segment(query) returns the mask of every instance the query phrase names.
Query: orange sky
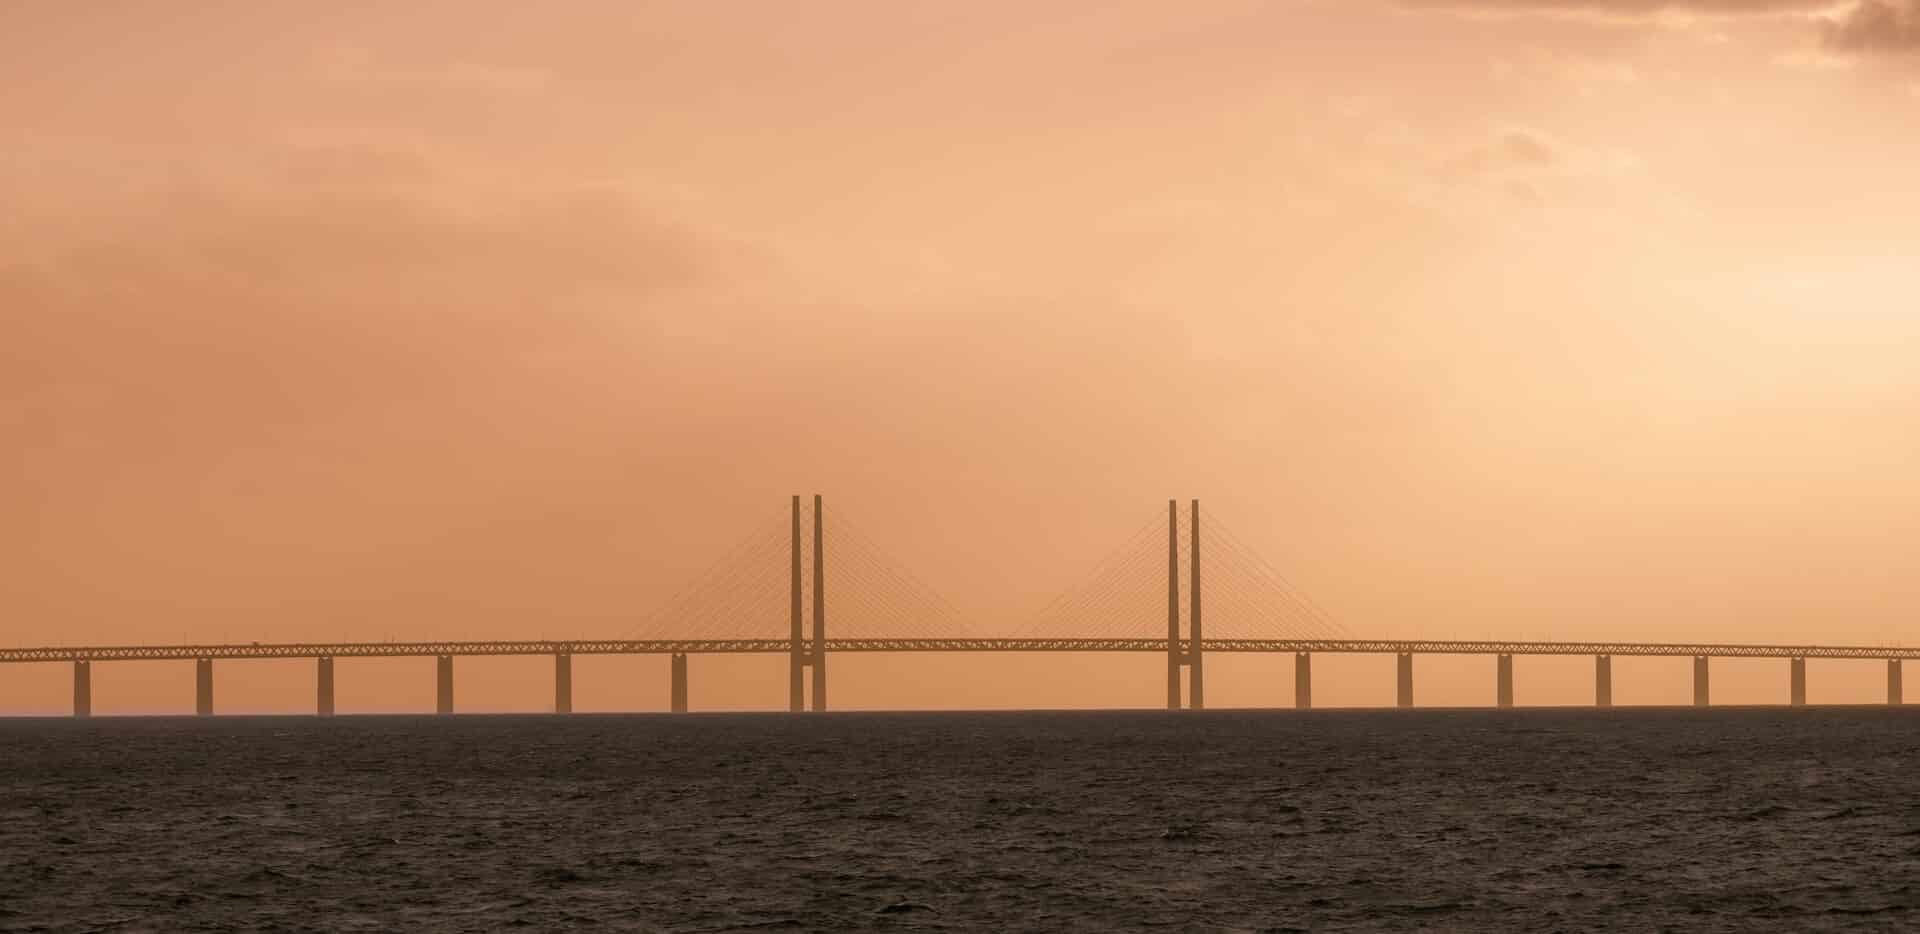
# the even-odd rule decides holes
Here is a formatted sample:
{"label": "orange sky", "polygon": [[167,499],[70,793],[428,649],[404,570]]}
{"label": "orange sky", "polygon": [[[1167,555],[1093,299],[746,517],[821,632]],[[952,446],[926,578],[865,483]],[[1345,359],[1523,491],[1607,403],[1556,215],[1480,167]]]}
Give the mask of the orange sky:
{"label": "orange sky", "polygon": [[[0,436],[7,448],[0,604],[7,644],[618,635],[743,536],[782,516],[788,494],[820,492],[986,632],[1014,630],[1173,497],[1198,497],[1357,635],[1905,642],[1920,605],[1915,271],[1920,235],[1920,14],[1906,2],[1458,0],[1036,4],[852,0],[787,7],[710,2],[21,3],[0,14]],[[850,659],[835,668],[839,706],[1157,705],[1160,658]],[[105,665],[94,674],[100,712],[191,709],[190,665]],[[461,662],[461,708],[538,710],[550,700],[548,661]],[[305,710],[311,702],[311,663],[219,665],[222,710]],[[783,705],[783,659],[693,660],[695,707]],[[341,662],[342,710],[430,707],[431,662]],[[583,660],[576,675],[581,709],[662,708],[665,660]],[[1227,659],[1210,676],[1214,703],[1287,703],[1285,659]],[[1358,658],[1316,666],[1323,703],[1389,703],[1391,660]],[[1489,703],[1491,659],[1422,660],[1422,702]],[[0,710],[60,713],[68,701],[64,668],[21,665],[0,674]],[[1590,698],[1590,662],[1520,661],[1521,702]],[[1686,668],[1682,662],[1618,663],[1621,701],[1684,701]],[[1783,698],[1784,664],[1726,663],[1716,698]],[[1879,668],[1814,664],[1814,700],[1877,699]]]}

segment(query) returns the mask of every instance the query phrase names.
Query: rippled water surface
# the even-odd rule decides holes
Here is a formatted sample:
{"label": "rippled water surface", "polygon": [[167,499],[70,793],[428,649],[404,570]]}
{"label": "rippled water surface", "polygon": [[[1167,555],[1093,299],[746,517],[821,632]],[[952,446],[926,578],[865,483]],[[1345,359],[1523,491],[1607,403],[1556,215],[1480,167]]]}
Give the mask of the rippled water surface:
{"label": "rippled water surface", "polygon": [[777,929],[1195,930],[1910,929],[1920,926],[1920,709],[898,714],[509,717],[254,718],[0,721],[0,930],[492,930],[506,927],[694,931]]}

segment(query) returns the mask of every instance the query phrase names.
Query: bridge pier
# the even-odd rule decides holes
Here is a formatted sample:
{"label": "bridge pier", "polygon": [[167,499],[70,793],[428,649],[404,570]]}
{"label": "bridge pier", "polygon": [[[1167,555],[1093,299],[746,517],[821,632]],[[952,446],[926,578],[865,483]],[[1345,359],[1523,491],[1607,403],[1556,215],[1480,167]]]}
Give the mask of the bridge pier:
{"label": "bridge pier", "polygon": [[213,690],[213,660],[209,658],[196,659],[196,716],[210,716],[214,713]]}
{"label": "bridge pier", "polygon": [[1311,653],[1299,652],[1295,654],[1295,708],[1301,710],[1310,709],[1312,705],[1311,696]]}
{"label": "bridge pier", "polygon": [[91,681],[90,660],[76,660],[73,664],[73,716],[77,718],[87,718],[91,716]]}
{"label": "bridge pier", "polygon": [[1413,654],[1408,652],[1401,652],[1396,655],[1397,680],[1396,705],[1401,708],[1411,708],[1413,704]]}
{"label": "bridge pier", "polygon": [[317,658],[316,715],[323,717],[332,716],[335,712],[334,689],[334,659],[328,655]]}
{"label": "bridge pier", "polygon": [[436,713],[442,715],[448,715],[454,713],[454,679],[453,656],[440,654],[437,658],[437,672]]}
{"label": "bridge pier", "polygon": [[554,687],[555,691],[554,710],[556,714],[572,714],[572,676],[571,653],[562,651],[555,654],[555,674]]}
{"label": "bridge pier", "polygon": [[671,658],[670,710],[674,713],[684,713],[688,711],[688,656],[683,653],[674,653]]}
{"label": "bridge pier", "polygon": [[1511,708],[1514,704],[1513,679],[1513,655],[1501,652],[1496,658],[1497,679],[1496,694],[1496,706],[1500,708]]}
{"label": "bridge pier", "polygon": [[1798,707],[1806,705],[1806,659],[1802,657],[1795,657],[1790,659],[1790,706]]}
{"label": "bridge pier", "polygon": [[1709,707],[1709,660],[1707,656],[1694,656],[1693,661],[1693,705],[1697,707]]}
{"label": "bridge pier", "polygon": [[1887,659],[1887,705],[1898,706],[1903,704],[1902,664],[1900,659]]}
{"label": "bridge pier", "polygon": [[1595,655],[1595,706],[1599,708],[1608,708],[1612,706],[1611,655]]}

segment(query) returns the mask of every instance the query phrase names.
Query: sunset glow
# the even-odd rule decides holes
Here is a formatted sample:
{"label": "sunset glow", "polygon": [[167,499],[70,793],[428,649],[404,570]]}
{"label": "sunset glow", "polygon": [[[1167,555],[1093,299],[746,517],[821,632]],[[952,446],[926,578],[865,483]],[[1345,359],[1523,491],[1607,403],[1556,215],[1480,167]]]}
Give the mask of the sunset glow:
{"label": "sunset glow", "polygon": [[[7,448],[0,610],[11,644],[621,636],[744,538],[816,490],[982,632],[1017,631],[1174,498],[1197,498],[1346,627],[1378,637],[1908,642],[1920,603],[1920,8],[1908,0],[1131,0],[1094,4],[848,0],[802,5],[709,2],[81,3],[18,0],[0,15],[0,441]],[[1156,706],[1153,658],[848,658],[834,688],[845,707]],[[705,709],[784,709],[783,659],[695,659],[694,692]],[[184,712],[194,687],[177,663],[129,663],[93,677],[101,712]],[[430,661],[342,662],[341,710],[427,710]],[[581,709],[661,709],[665,659],[583,660],[575,676]],[[463,706],[538,711],[550,690],[545,659],[462,661]],[[265,662],[220,667],[223,711],[307,711],[309,667]],[[1218,706],[1270,705],[1287,691],[1278,662],[1240,656],[1211,675]],[[1443,658],[1422,671],[1423,704],[1490,704],[1488,660]],[[1328,703],[1390,704],[1386,659],[1351,657],[1317,668]],[[65,713],[66,669],[21,665],[0,683],[0,713]],[[1591,701],[1589,661],[1521,661],[1521,689],[1535,704]],[[1683,702],[1678,660],[1633,660],[1616,669],[1623,703]],[[1734,662],[1714,678],[1731,703],[1778,693],[1779,673]],[[1820,701],[1877,700],[1877,667],[1857,678],[1817,676]]]}

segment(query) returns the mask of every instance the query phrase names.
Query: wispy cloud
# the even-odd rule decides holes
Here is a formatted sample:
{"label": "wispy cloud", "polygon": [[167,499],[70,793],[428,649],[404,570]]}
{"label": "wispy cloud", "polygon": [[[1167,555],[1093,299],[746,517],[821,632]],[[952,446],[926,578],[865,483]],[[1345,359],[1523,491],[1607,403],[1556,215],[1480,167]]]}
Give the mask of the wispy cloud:
{"label": "wispy cloud", "polygon": [[1920,52],[1920,0],[1400,0],[1404,6],[1472,17],[1544,16],[1611,24],[1689,28],[1704,19],[1770,18],[1804,21],[1815,33],[1815,48],[1800,50],[1784,59],[1795,64],[1819,63],[1842,64],[1851,57],[1903,55]]}

